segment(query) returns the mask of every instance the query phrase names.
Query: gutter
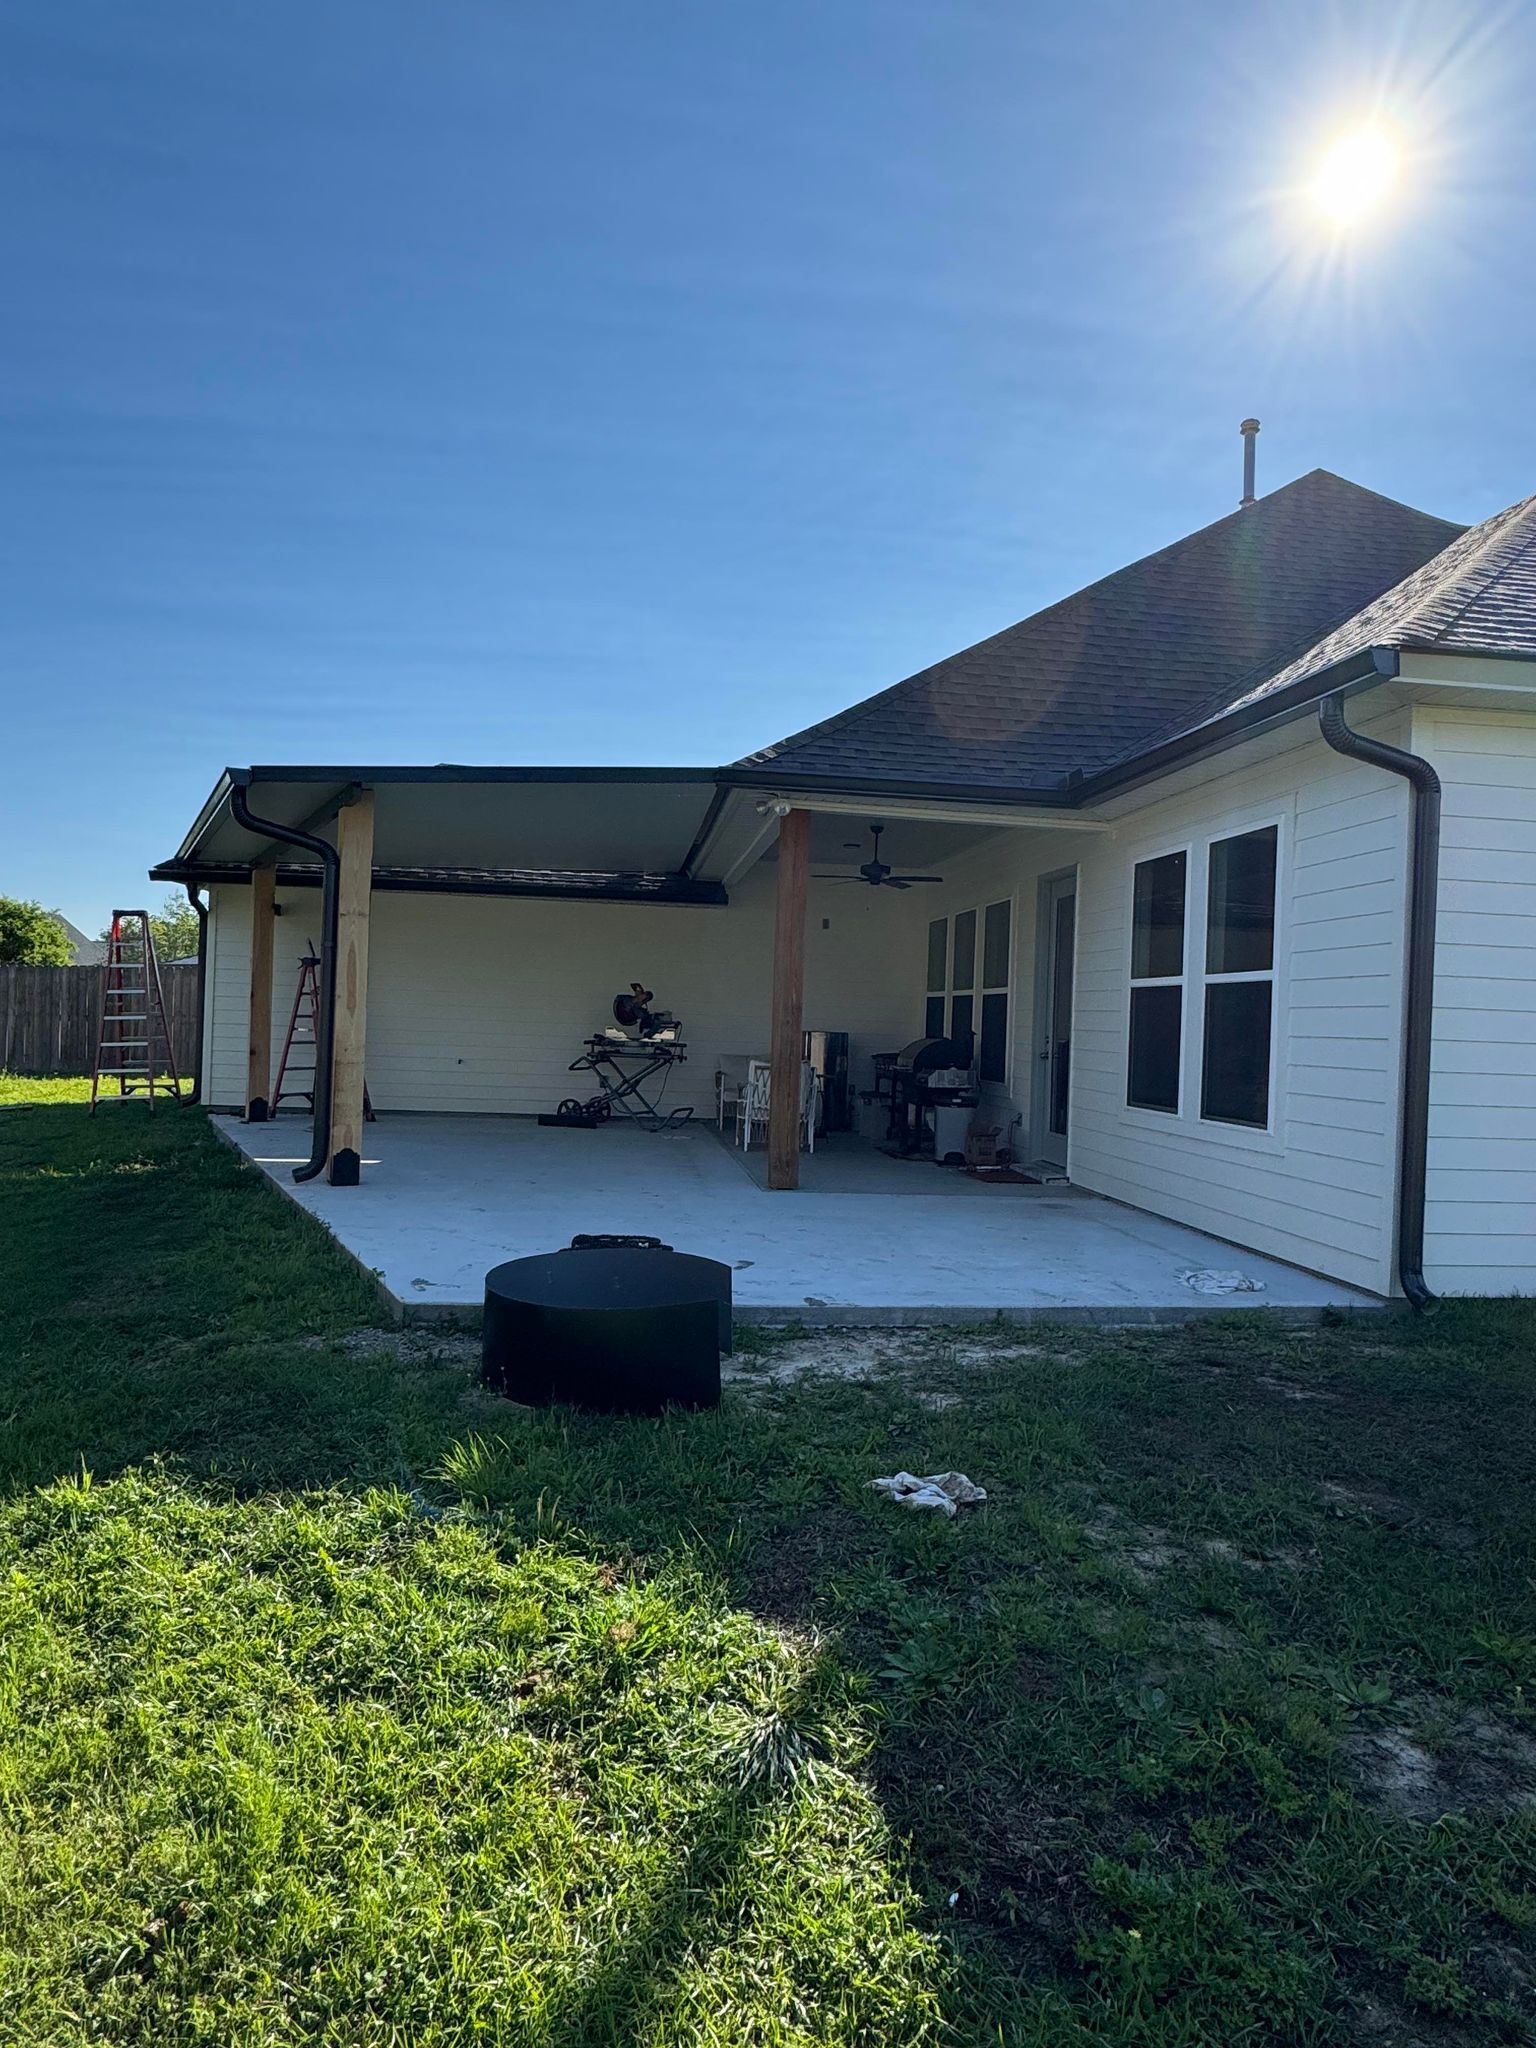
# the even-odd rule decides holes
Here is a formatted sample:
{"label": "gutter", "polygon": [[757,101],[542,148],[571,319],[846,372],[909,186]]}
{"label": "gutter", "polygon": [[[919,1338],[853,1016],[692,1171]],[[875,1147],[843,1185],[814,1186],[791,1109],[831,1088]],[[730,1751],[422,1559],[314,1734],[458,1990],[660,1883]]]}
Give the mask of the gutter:
{"label": "gutter", "polygon": [[1341,692],[1325,696],[1318,706],[1319,727],[1326,743],[1341,755],[1386,769],[1407,781],[1412,791],[1411,859],[1398,1189],[1398,1276],[1404,1294],[1417,1312],[1429,1309],[1436,1299],[1425,1281],[1423,1267],[1441,800],[1441,785],[1435,770],[1423,757],[1358,733],[1345,722]]}
{"label": "gutter", "polygon": [[203,1065],[209,910],[197,886],[190,882],[185,885],[187,897],[197,915],[198,929],[196,997],[197,1015],[194,1063],[190,1091],[186,1099],[189,1105],[197,1105],[202,1099],[201,1081]]}
{"label": "gutter", "polygon": [[296,828],[257,816],[249,807],[246,794],[253,773],[233,770],[230,797],[232,815],[243,828],[259,836],[298,847],[317,856],[322,864],[321,944],[319,984],[319,1014],[314,1077],[312,1145],[309,1161],[293,1170],[292,1179],[298,1184],[318,1178],[325,1168],[330,1148],[332,1121],[332,1071],[338,931],[338,882],[341,856],[327,841]]}

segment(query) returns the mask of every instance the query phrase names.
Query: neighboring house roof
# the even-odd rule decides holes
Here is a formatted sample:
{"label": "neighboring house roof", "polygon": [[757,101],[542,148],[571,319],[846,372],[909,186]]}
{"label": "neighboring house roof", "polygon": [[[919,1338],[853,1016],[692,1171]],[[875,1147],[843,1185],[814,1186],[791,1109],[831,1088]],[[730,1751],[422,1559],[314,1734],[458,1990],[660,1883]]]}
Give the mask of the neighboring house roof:
{"label": "neighboring house roof", "polygon": [[1231,706],[1308,650],[1455,543],[1465,530],[1318,469],[1250,505],[867,700],[747,758],[737,766],[854,780],[912,775],[926,782],[984,785],[1021,792],[1059,788],[1074,770],[1088,775]]}
{"label": "neighboring house roof", "polygon": [[55,912],[56,921],[61,924],[72,947],[74,956],[74,964],[78,966],[95,966],[101,964],[105,956],[105,944],[102,940],[89,938],[66,918]]}

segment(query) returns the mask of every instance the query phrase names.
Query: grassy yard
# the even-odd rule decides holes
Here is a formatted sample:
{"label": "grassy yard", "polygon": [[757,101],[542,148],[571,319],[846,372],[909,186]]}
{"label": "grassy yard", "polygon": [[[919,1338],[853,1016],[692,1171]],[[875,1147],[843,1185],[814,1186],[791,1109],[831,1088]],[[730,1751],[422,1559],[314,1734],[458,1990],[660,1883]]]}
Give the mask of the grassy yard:
{"label": "grassy yard", "polygon": [[[1536,2040],[1536,1616],[1532,1309],[1463,1305],[1430,1318],[1287,1333],[1233,1318],[1181,1333],[975,1332],[941,1338],[759,1343],[719,1414],[640,1424],[519,1410],[476,1391],[470,1342],[387,1330],[356,1272],[187,1112],[113,1106],[90,1122],[76,1105],[0,1110],[0,2041],[55,2044],[528,2044],[528,2048],[962,2044],[1469,2044]],[[992,1497],[951,1524],[897,1510],[868,1491],[879,1472],[966,1469]]]}

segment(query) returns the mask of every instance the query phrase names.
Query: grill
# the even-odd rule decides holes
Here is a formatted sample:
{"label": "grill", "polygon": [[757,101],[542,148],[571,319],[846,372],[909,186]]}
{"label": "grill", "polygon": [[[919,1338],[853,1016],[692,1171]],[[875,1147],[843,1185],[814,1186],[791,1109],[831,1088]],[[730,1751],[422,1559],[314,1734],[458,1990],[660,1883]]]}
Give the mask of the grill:
{"label": "grill", "polygon": [[925,1149],[930,1134],[928,1112],[942,1109],[971,1110],[977,1103],[971,1071],[975,1045],[970,1033],[950,1038],[921,1038],[910,1042],[894,1056],[889,1070],[890,1110],[886,1136],[887,1145],[905,1158]]}

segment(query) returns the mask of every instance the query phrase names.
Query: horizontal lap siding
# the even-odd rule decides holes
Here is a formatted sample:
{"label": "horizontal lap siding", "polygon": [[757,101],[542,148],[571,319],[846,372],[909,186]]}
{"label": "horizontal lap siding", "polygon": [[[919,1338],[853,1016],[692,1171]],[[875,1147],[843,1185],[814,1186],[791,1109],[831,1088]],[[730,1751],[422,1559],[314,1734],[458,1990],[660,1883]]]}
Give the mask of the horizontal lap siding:
{"label": "horizontal lap siding", "polygon": [[1426,1220],[1426,1275],[1435,1291],[1449,1293],[1536,1292],[1536,715],[1515,711],[1462,711],[1427,707],[1415,712],[1414,746],[1434,762],[1442,781],[1442,840]]}
{"label": "horizontal lap siding", "polygon": [[[1334,754],[1319,738],[1180,795],[1148,802],[1085,850],[1082,877],[1070,1168],[1075,1183],[1379,1293],[1392,1287],[1404,923],[1405,792],[1398,779]],[[1191,973],[1185,1008],[1185,1089],[1182,1115],[1164,1118],[1125,1106],[1132,869],[1140,858],[1280,818],[1283,852],[1276,990],[1276,1124],[1272,1137],[1232,1133],[1198,1118],[1197,1028],[1198,973]],[[1387,739],[1406,739],[1407,719],[1372,724],[1356,712],[1357,723]],[[1190,910],[1195,934],[1204,927],[1192,877]]]}
{"label": "horizontal lap siding", "polygon": [[[381,893],[372,904],[367,1065],[370,1095],[381,1110],[524,1114],[551,1112],[562,1097],[594,1093],[592,1076],[568,1072],[586,1037],[609,1024],[612,996],[638,978],[683,1021],[689,1059],[671,1075],[664,1104],[713,1111],[715,1067],[720,1054],[768,1052],[773,870],[765,866],[739,885],[727,910]],[[850,1032],[856,1083],[865,1084],[871,1054],[915,1037],[921,1022],[921,971],[898,964],[916,957],[912,909],[902,900],[813,887],[807,933],[806,1027]],[[210,1100],[226,1104],[243,1100],[249,976],[249,890],[228,887],[215,892],[207,1083]],[[318,939],[316,892],[280,890],[274,973],[274,1062],[291,1007],[299,960],[309,939]]]}

